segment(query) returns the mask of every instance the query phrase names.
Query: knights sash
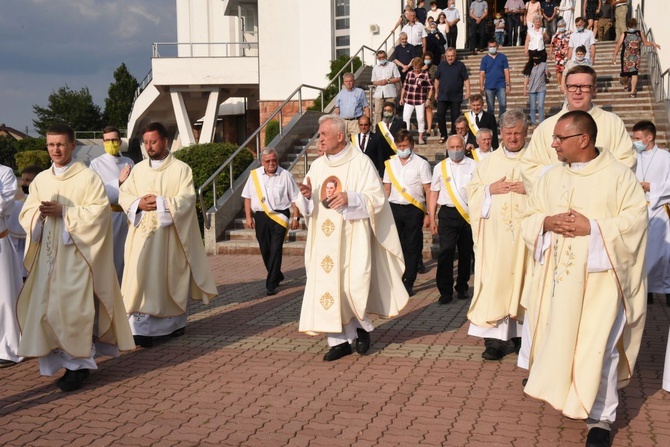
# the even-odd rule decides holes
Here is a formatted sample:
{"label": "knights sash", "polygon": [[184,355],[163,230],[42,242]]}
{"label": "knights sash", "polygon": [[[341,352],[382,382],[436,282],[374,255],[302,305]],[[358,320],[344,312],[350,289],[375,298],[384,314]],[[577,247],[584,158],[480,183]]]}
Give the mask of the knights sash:
{"label": "knights sash", "polygon": [[255,169],[251,171],[251,175],[256,191],[258,198],[265,213],[268,217],[278,224],[282,226],[286,229],[288,229],[288,218],[283,214],[274,212],[269,208],[267,204],[267,200],[262,191],[259,178],[256,170]]}
{"label": "knights sash", "polygon": [[478,153],[476,148],[471,151],[472,158],[473,156],[474,161],[479,163],[481,160],[481,158]]}
{"label": "knights sash", "polygon": [[441,169],[444,183],[447,191],[455,207],[466,222],[470,223],[467,204],[460,196],[457,192],[457,188],[454,181],[450,166],[448,164],[448,160],[444,160]]}
{"label": "knights sash", "polygon": [[423,204],[408,193],[406,190],[400,183],[396,177],[391,166],[391,160],[397,158],[397,156],[393,156],[390,160],[385,161],[386,171],[389,175],[391,182],[393,186],[406,201],[420,209],[425,215],[426,211],[426,206]]}
{"label": "knights sash", "polygon": [[361,149],[358,143],[358,134],[352,134],[350,140],[351,138],[351,142],[352,146],[360,150],[362,150]]}
{"label": "knights sash", "polygon": [[378,127],[381,133],[395,154],[397,152],[397,148],[395,144],[394,138],[391,134],[389,129],[387,125],[383,120],[378,123]]}
{"label": "knights sash", "polygon": [[466,113],[464,115],[468,124],[469,128],[472,133],[472,134],[476,136],[479,129],[479,128],[476,124],[471,117],[471,113]]}

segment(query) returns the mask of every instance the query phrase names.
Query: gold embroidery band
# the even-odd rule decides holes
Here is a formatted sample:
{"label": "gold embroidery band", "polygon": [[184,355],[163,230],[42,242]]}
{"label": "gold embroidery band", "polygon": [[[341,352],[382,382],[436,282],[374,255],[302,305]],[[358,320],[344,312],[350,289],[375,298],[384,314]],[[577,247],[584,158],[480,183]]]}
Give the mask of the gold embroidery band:
{"label": "gold embroidery band", "polygon": [[267,205],[265,197],[262,193],[261,185],[257,173],[255,169],[251,171],[251,175],[256,191],[258,198],[265,213],[268,217],[278,224],[282,226],[286,229],[288,229],[288,219],[285,215],[271,211]]}
{"label": "gold embroidery band", "polygon": [[479,129],[475,122],[473,122],[470,115],[472,114],[468,113],[464,115],[468,124],[470,131],[476,136]]}
{"label": "gold embroidery band", "polygon": [[124,212],[123,208],[120,205],[116,204],[110,204],[110,209],[111,207],[112,212]]}
{"label": "gold embroidery band", "polygon": [[469,214],[468,213],[467,206],[456,192],[452,186],[452,182],[453,180],[450,175],[447,174],[447,167],[448,161],[446,160],[442,162],[442,175],[445,186],[450,197],[454,205],[458,211],[461,216],[465,219],[468,224],[470,224]]}
{"label": "gold embroidery band", "polygon": [[[389,174],[392,184],[394,187],[402,196],[407,201],[421,210],[425,215],[426,211],[426,207],[412,196],[401,186],[394,173],[391,167],[390,159],[385,162],[386,170]],[[395,155],[392,159],[397,157]]]}
{"label": "gold embroidery band", "polygon": [[393,151],[395,153],[397,152],[397,148],[393,137],[390,133],[390,131],[387,125],[382,121],[378,122],[378,126],[382,134]]}

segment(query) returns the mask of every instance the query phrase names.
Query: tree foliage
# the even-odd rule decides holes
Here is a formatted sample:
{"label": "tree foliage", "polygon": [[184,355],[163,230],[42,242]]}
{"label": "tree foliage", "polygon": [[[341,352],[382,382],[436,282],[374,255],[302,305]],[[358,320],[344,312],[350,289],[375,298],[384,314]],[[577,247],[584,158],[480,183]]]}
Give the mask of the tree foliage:
{"label": "tree foliage", "polygon": [[124,130],[128,123],[128,118],[132,108],[135,92],[139,84],[135,77],[131,75],[124,62],[114,71],[114,78],[115,82],[110,84],[108,91],[108,98],[105,99],[105,105],[104,118],[107,125],[112,125]]}
{"label": "tree foliage", "polygon": [[17,168],[17,172],[21,172],[24,168],[28,166],[35,165],[39,166],[44,169],[48,169],[51,164],[51,160],[47,151],[43,149],[41,150],[28,150],[16,153],[15,157]]}
{"label": "tree foliage", "polygon": [[27,138],[19,140],[6,136],[2,136],[0,139],[0,164],[10,167],[19,171],[20,172],[22,168],[16,162],[18,154],[27,151],[41,151],[48,155],[48,154],[45,148],[46,142],[44,138]]}
{"label": "tree foliage", "polygon": [[45,135],[49,126],[58,122],[67,124],[75,130],[90,131],[100,130],[102,126],[102,118],[99,106],[94,103],[88,88],[85,87],[78,91],[72,90],[66,85],[51,93],[48,98],[48,104],[45,108],[38,105],[33,105],[33,110],[37,118],[33,122],[34,127],[40,135]]}
{"label": "tree foliage", "polygon": [[[327,76],[328,80],[331,81],[335,78],[338,72],[346,65],[350,58],[349,56],[344,55],[330,62],[330,71]],[[324,102],[323,106],[326,107],[335,97],[339,91],[337,82],[333,82],[324,92]],[[362,62],[357,56],[352,61],[353,65],[353,69],[344,71],[340,76],[340,85],[343,85],[343,74],[349,72],[354,73],[362,66]],[[321,111],[321,97],[319,96],[310,110]]]}

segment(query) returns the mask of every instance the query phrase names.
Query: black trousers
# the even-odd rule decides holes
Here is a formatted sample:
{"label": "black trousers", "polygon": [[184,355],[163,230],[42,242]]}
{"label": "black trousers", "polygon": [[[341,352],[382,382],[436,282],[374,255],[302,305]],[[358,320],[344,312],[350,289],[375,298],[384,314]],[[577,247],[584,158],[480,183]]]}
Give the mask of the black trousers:
{"label": "black trousers", "polygon": [[439,247],[436,277],[436,284],[441,296],[452,296],[454,287],[453,265],[456,248],[458,248],[458,275],[455,288],[456,292],[467,292],[471,271],[473,244],[473,238],[470,224],[463,218],[455,207],[441,206],[438,216]]}
{"label": "black trousers", "polygon": [[488,30],[487,25],[487,20],[482,20],[478,25],[474,20],[470,20],[469,25],[470,46],[470,50],[473,51],[476,49],[485,49],[487,45],[486,39]]}
{"label": "black trousers", "polygon": [[425,214],[420,209],[413,205],[402,205],[391,203],[391,208],[398,233],[405,262],[405,272],[403,276],[403,282],[409,286],[413,286],[416,279],[418,265],[422,255],[423,243],[423,223]]}
{"label": "black trousers", "polygon": [[461,105],[462,101],[437,101],[437,118],[438,126],[442,138],[446,138],[450,135],[447,133],[446,116],[447,109],[450,109],[451,127],[451,134],[456,134],[455,123],[461,112]]}
{"label": "black trousers", "polygon": [[452,26],[454,27],[450,27],[450,29],[446,37],[447,41],[447,46],[455,49],[456,47],[457,38],[458,34],[458,30],[456,26]]}
{"label": "black trousers", "polygon": [[524,42],[519,43],[518,39],[519,37],[519,29],[521,22],[520,14],[509,14],[508,17],[507,43],[510,46],[524,45],[526,43]]}
{"label": "black trousers", "polygon": [[[255,231],[264,264],[268,273],[266,280],[266,289],[275,289],[284,278],[281,270],[283,244],[287,230],[282,226],[270,219],[264,212],[254,212]],[[289,209],[277,212],[279,212],[289,217]]]}

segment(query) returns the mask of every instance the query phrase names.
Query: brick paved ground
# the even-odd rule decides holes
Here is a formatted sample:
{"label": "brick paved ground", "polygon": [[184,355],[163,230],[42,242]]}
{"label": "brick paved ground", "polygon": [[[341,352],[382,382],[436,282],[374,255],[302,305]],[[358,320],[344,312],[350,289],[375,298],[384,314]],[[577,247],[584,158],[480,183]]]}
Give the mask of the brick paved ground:
{"label": "brick paved ground", "polygon": [[[419,278],[416,295],[398,319],[376,321],[371,354],[362,357],[355,354],[329,364],[321,360],[327,349],[324,339],[298,334],[297,324],[304,281],[302,257],[285,257],[286,280],[277,296],[265,297],[262,263],[259,256],[220,256],[210,258],[221,296],[209,307],[194,305],[185,337],[167,340],[150,349],[139,349],[115,359],[103,359],[82,390],[68,394],[58,391],[53,378],[40,377],[35,359],[0,372],[0,445],[15,446],[219,446],[419,446],[584,446],[585,432],[583,422],[566,419],[547,405],[523,396],[521,381],[525,373],[516,367],[514,354],[500,362],[483,362],[481,341],[467,336],[466,301],[458,301],[446,306],[435,305],[434,265],[429,263],[429,272]],[[638,367],[632,384],[622,392],[613,446],[670,446],[670,394],[660,389],[670,313],[662,302],[651,306]]]}

